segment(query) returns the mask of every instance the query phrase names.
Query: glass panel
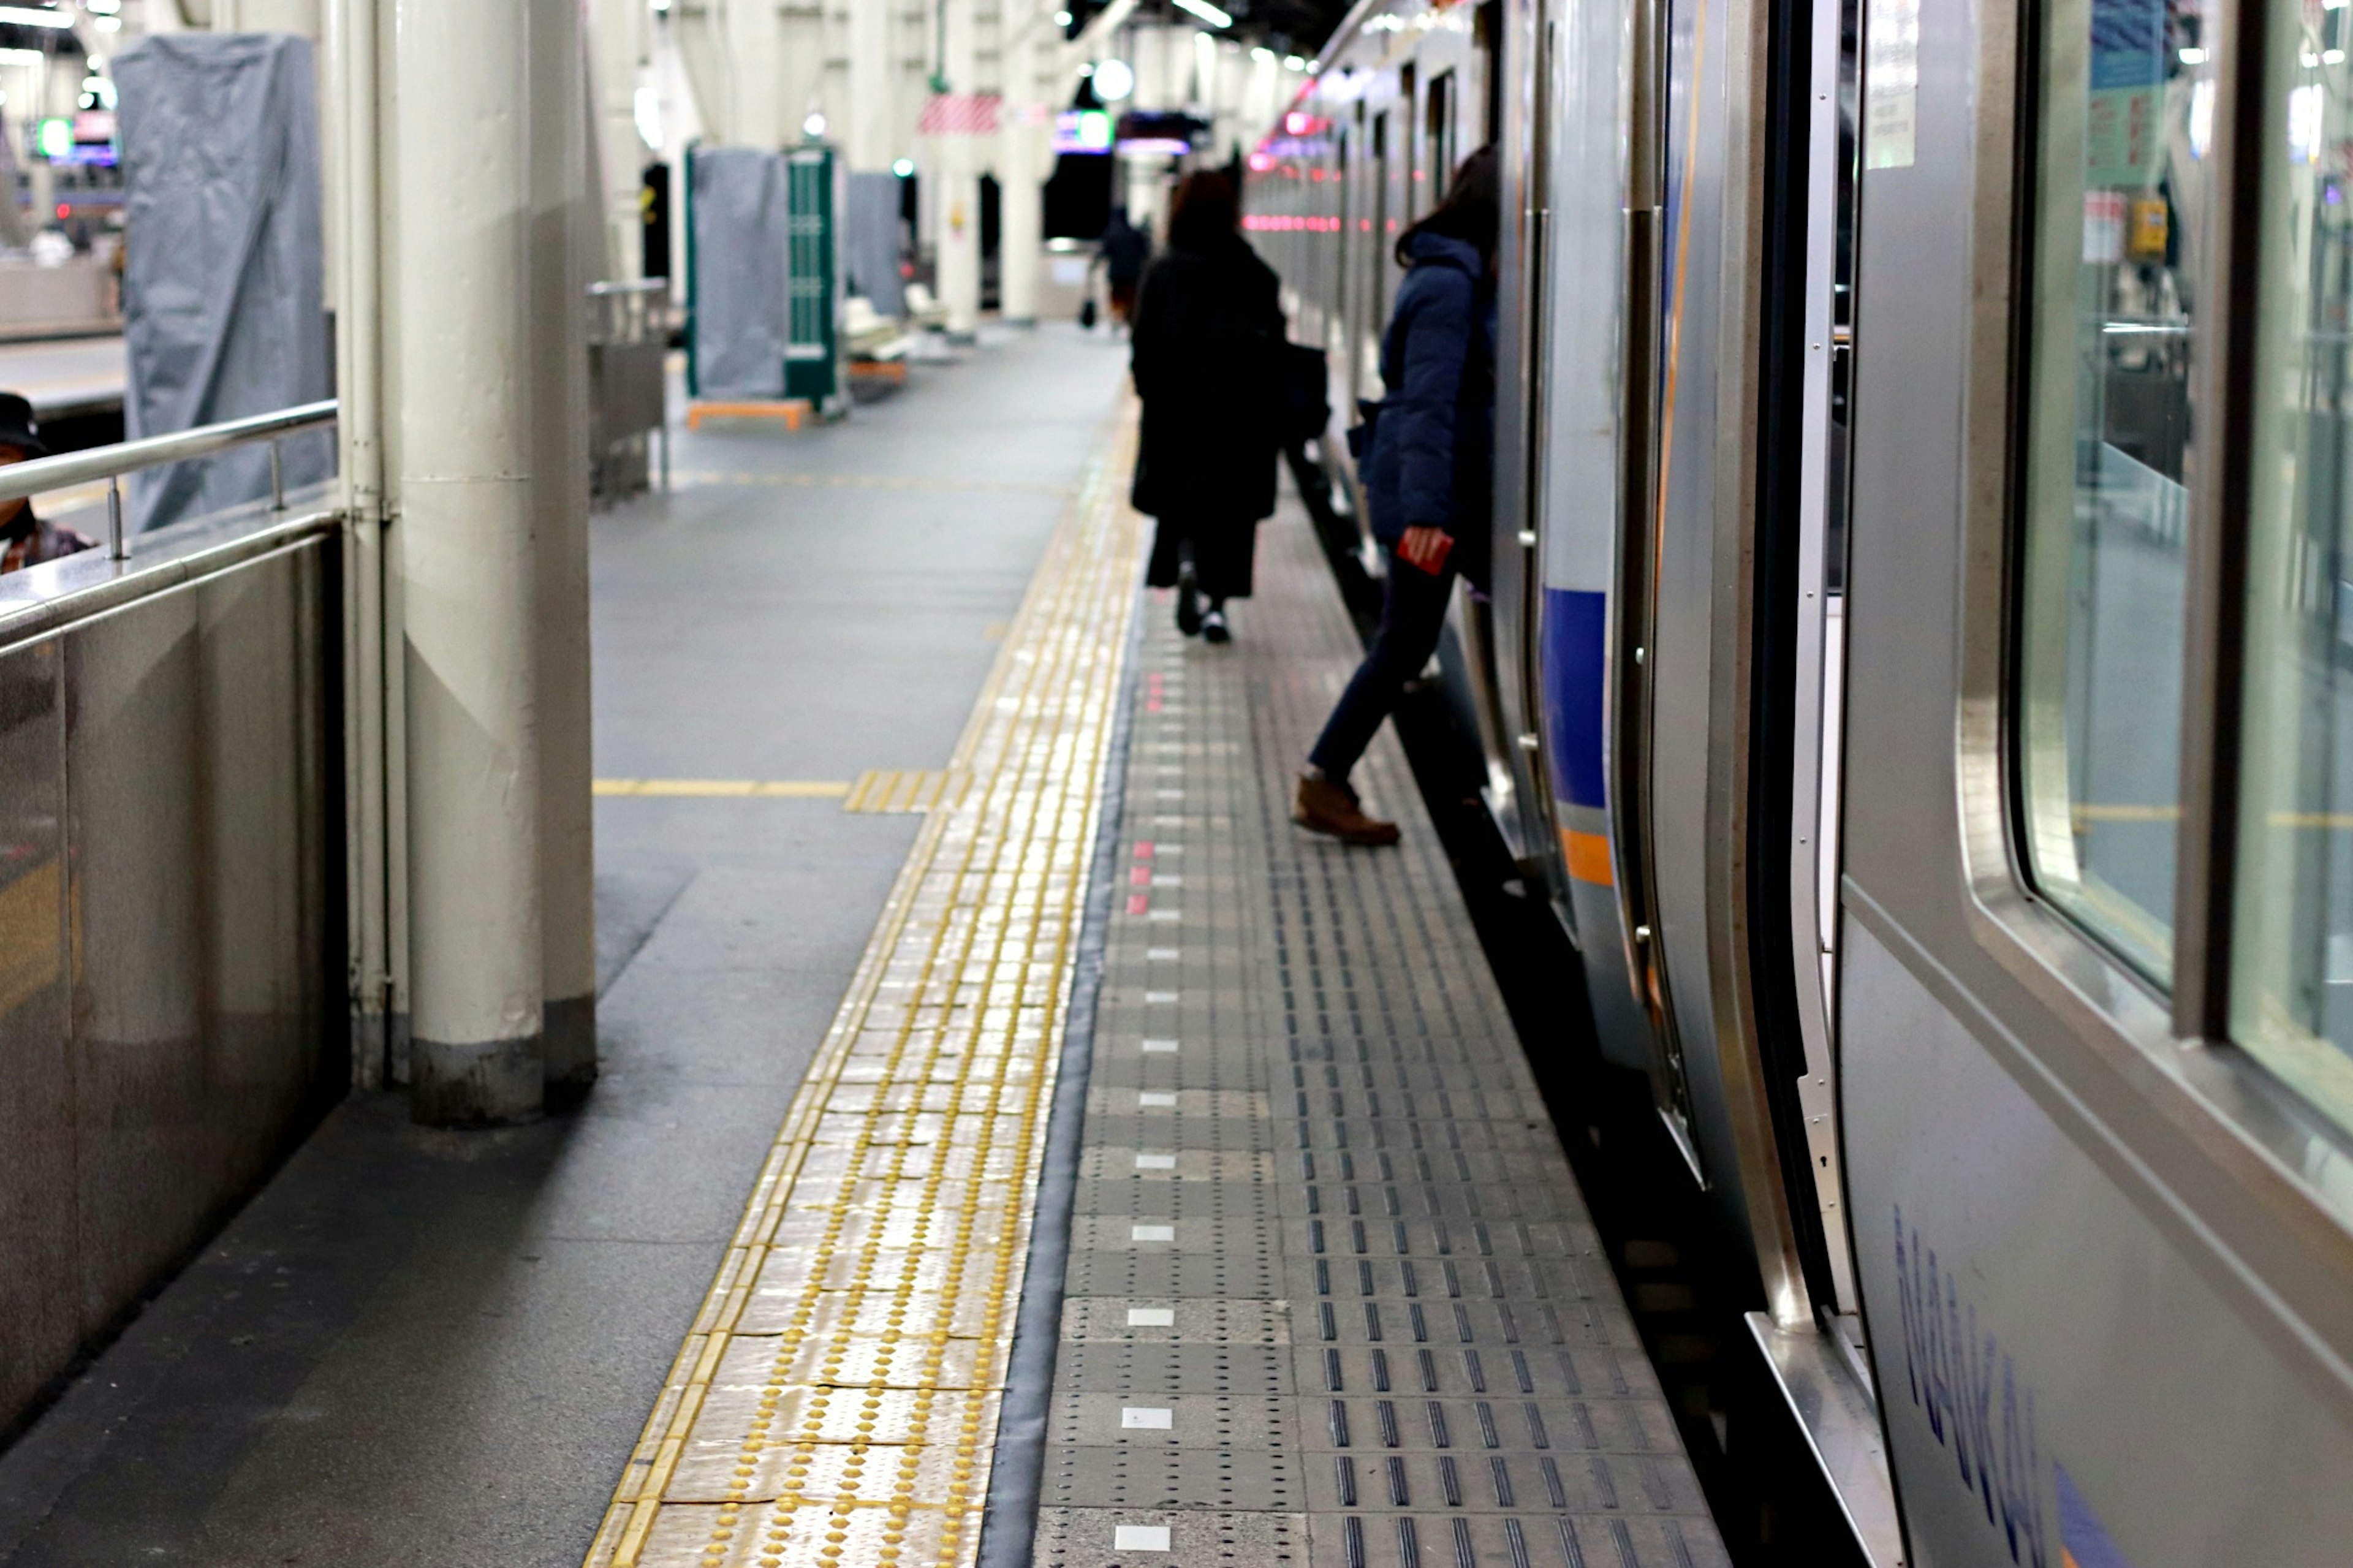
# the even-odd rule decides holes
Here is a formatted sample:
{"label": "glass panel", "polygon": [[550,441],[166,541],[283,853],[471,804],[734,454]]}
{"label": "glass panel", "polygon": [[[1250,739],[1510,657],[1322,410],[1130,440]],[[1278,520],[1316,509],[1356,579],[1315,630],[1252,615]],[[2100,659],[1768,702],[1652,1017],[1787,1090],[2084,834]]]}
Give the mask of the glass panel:
{"label": "glass panel", "polygon": [[2058,0],[2047,10],[2031,303],[2032,329],[2017,737],[2029,870],[2038,890],[2160,984],[2170,978],[2184,601],[2184,525],[2200,453],[2190,373],[2203,298],[2203,180],[2212,118],[2213,69],[2201,45],[2200,8],[2160,0]]}
{"label": "glass panel", "polygon": [[2247,661],[2232,1023],[2241,1043],[2341,1120],[2353,1122],[2353,447],[2348,447],[2348,305],[2353,305],[2353,225],[2348,218],[2348,10],[2274,3],[2265,141],[2260,147],[2263,226],[2253,252],[2260,292],[2251,505]]}

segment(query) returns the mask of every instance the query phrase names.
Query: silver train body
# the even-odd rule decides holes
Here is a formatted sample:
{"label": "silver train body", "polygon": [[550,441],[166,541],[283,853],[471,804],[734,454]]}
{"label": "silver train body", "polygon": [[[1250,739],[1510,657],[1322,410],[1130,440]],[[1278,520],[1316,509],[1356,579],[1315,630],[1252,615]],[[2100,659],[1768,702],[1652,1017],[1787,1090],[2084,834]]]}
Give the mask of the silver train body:
{"label": "silver train body", "polygon": [[[2097,275],[2166,289],[2201,224],[2226,223],[2225,178],[2191,211],[2191,174],[2278,160],[2228,127],[2272,128],[2259,71],[2199,89],[2172,57],[2184,13],[2094,0],[2034,14],[1978,0],[1809,5],[1800,0],[1363,0],[1250,163],[1249,237],[1283,278],[1296,338],[1328,349],[1335,411],[1379,395],[1377,342],[1399,279],[1390,248],[1463,154],[1492,136],[1505,151],[1494,578],[1489,602],[1458,596],[1448,654],[1484,743],[1490,811],[1579,952],[1605,1055],[1649,1073],[1659,1111],[1757,1274],[1752,1328],[1873,1561],[1957,1568],[2353,1563],[2353,1173],[2343,1127],[2228,1038],[2208,980],[2170,984],[2037,881],[2026,837],[2050,831],[2017,756],[2040,710],[2018,667],[2069,595],[2025,593],[2021,493],[2037,409],[2075,405],[2065,368],[2093,363],[2110,411],[2067,461],[2141,475],[2160,500],[2228,479],[2159,452],[2116,410],[2128,392],[2171,419],[2223,397],[2164,353],[2113,357],[2172,318],[2154,305],[2049,361],[2024,321],[2046,251],[2072,279],[2079,201],[2087,276],[2107,217],[2142,221],[2147,200],[2085,192],[2082,159],[2131,158],[2177,229]],[[2181,653],[2103,666],[2147,743],[2136,786],[2170,806],[2073,805],[2138,832],[2159,879],[2217,887],[2211,758],[2230,754],[2212,641],[2230,626],[2202,498],[2100,557],[2183,587]],[[2171,117],[2171,150],[2050,153],[2053,124],[2093,104]],[[2137,16],[2159,16],[2156,76],[2098,53]],[[2185,889],[2172,960],[2187,964],[2220,916]],[[2253,25],[2226,6],[2202,13],[2206,59]],[[1337,438],[1324,442],[1344,500],[1356,493]],[[2047,168],[2080,172],[2053,197]]]}

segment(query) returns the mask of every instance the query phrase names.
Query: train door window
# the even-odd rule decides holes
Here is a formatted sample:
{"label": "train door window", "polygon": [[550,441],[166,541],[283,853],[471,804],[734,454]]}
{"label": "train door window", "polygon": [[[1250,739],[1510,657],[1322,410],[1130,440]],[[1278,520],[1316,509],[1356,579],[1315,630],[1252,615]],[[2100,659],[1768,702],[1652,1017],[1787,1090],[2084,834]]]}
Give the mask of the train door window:
{"label": "train door window", "polygon": [[1424,180],[1421,142],[1415,112],[1417,77],[1413,64],[1409,61],[1399,68],[1399,103],[1401,114],[1403,183],[1401,207],[1403,221],[1409,225],[1418,217],[1424,205],[1420,189]]}
{"label": "train door window", "polygon": [[1371,126],[1371,180],[1372,195],[1371,242],[1366,248],[1372,283],[1368,291],[1368,313],[1365,330],[1367,369],[1364,382],[1373,396],[1380,395],[1379,343],[1387,324],[1388,289],[1393,222],[1389,173],[1389,115],[1386,110],[1374,116]]}
{"label": "train door window", "polygon": [[1430,205],[1441,198],[1457,165],[1455,75],[1451,69],[1434,78],[1430,84],[1426,111],[1426,130],[1430,184]]}
{"label": "train door window", "polygon": [[2353,133],[2353,71],[2345,64],[2350,25],[2346,9],[2271,3],[2263,141],[2257,149],[2262,207],[2260,239],[2251,249],[2258,293],[2253,403],[2239,831],[2232,1007],[2232,1035],[2244,1047],[2340,1121],[2353,1126],[2353,343],[2347,328],[2353,295],[2353,185],[2346,152]]}
{"label": "train door window", "polygon": [[2153,980],[2168,984],[2171,972],[2188,498],[2202,450],[2190,380],[2204,300],[2200,218],[2213,86],[2196,6],[2160,0],[2053,0],[2042,13],[2042,101],[2030,305],[2031,400],[2026,411],[2014,756],[2025,860],[2036,889]]}

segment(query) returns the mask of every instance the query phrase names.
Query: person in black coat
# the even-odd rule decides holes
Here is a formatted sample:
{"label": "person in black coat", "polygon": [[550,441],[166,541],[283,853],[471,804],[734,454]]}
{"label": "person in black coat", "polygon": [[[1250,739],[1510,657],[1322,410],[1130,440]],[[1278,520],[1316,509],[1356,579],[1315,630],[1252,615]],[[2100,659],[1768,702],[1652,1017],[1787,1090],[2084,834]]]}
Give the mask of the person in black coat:
{"label": "person in black coat", "polygon": [[1145,273],[1133,331],[1132,374],[1143,405],[1141,441],[1131,496],[1134,508],[1158,520],[1147,583],[1177,589],[1178,628],[1218,643],[1230,639],[1223,605],[1250,594],[1256,523],[1274,510],[1280,428],[1274,402],[1276,356],[1285,334],[1276,277],[1238,233],[1239,207],[1232,184],[1219,173],[1188,174],[1177,191],[1168,226],[1168,245]]}
{"label": "person in black coat", "polygon": [[1490,144],[1465,160],[1440,205],[1398,238],[1395,258],[1407,270],[1382,345],[1380,368],[1388,396],[1371,414],[1359,466],[1375,536],[1388,551],[1381,623],[1374,642],[1316,742],[1297,785],[1293,816],[1303,826],[1359,845],[1390,845],[1398,840],[1397,825],[1366,816],[1348,782],[1349,773],[1405,689],[1435,651],[1458,574],[1483,590],[1491,551],[1496,309],[1493,270],[1500,225],[1500,186],[1495,149]]}

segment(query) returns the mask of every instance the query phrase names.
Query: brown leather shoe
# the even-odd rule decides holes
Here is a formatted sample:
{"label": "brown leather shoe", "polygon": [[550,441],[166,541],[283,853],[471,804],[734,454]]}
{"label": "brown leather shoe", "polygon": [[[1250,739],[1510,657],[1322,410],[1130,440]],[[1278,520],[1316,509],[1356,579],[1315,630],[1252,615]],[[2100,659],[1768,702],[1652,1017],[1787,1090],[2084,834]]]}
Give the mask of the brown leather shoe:
{"label": "brown leather shoe", "polygon": [[1337,837],[1349,844],[1374,847],[1397,845],[1401,834],[1397,824],[1370,817],[1362,811],[1356,794],[1342,783],[1303,775],[1298,781],[1292,815],[1294,822],[1311,830]]}

